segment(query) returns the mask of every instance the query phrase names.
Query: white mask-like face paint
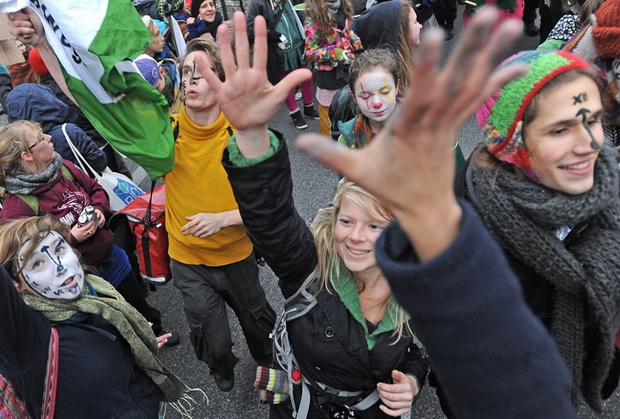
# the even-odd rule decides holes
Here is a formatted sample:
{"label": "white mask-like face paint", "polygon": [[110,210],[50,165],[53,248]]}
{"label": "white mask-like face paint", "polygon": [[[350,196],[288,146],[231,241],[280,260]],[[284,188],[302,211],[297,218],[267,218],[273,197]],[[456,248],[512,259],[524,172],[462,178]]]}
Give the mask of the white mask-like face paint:
{"label": "white mask-like face paint", "polygon": [[361,112],[369,119],[378,122],[384,122],[391,114],[395,110],[397,90],[393,76],[382,68],[380,67],[363,74],[355,81],[355,96],[356,102]]}
{"label": "white mask-like face paint", "polygon": [[30,245],[27,241],[19,251],[19,265],[22,270],[22,276],[24,280],[35,293],[46,299],[64,302],[73,301],[80,297],[84,286],[84,273],[76,253],[60,234],[54,231],[45,236],[30,255],[23,254]]}

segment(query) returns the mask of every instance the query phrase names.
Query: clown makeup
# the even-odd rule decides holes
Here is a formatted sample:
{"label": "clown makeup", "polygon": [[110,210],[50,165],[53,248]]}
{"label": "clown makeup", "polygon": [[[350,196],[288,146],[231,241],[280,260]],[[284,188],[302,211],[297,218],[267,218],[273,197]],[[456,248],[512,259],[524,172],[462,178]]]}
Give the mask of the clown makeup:
{"label": "clown makeup", "polygon": [[[195,61],[192,62],[192,67],[186,66],[182,69],[182,89],[184,93],[187,87],[187,86],[191,81],[195,82],[204,78],[201,74],[197,72],[197,67]],[[212,67],[212,71],[216,71]]]}
{"label": "clown makeup", "polygon": [[355,82],[355,99],[358,106],[363,115],[367,117],[370,121],[372,128],[378,131],[394,110],[396,105],[396,98],[398,90],[395,84],[394,77],[382,67],[378,67],[362,74]]}
{"label": "clown makeup", "polygon": [[[533,170],[542,185],[567,194],[576,195],[589,191],[593,187],[595,163],[604,140],[604,134],[602,126],[603,109],[598,88],[595,82],[587,76],[583,75],[554,88],[540,93],[536,115],[525,127],[524,137],[529,159]],[[581,102],[574,100],[579,97]]]}
{"label": "clown makeup", "polygon": [[[581,118],[581,122],[584,129],[588,134],[591,140],[590,147],[594,150],[600,150],[600,146],[597,142],[589,126],[588,121],[589,120],[588,115],[592,112],[587,108],[582,108],[577,111],[576,116]],[[588,100],[588,96],[586,92],[582,92],[576,96],[573,96],[573,106],[587,102]]]}
{"label": "clown makeup", "polygon": [[54,231],[50,231],[37,245],[30,255],[23,254],[31,244],[28,240],[20,249],[18,262],[23,279],[34,292],[43,298],[63,302],[70,302],[80,297],[84,286],[84,272],[81,266],[77,255],[61,235]]}

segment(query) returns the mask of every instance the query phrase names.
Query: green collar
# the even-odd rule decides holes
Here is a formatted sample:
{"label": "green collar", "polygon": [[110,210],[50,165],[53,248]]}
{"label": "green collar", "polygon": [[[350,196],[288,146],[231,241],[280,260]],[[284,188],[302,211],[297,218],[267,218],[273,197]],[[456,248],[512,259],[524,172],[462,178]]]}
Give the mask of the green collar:
{"label": "green collar", "polygon": [[[360,324],[364,330],[367,344],[369,350],[373,348],[379,335],[383,333],[395,330],[398,326],[396,323],[400,307],[391,296],[384,317],[379,323],[376,329],[370,334],[368,330],[366,320],[363,315],[359,300],[358,291],[356,285],[352,276],[346,268],[342,267],[340,275],[334,282],[335,291],[347,309],[351,314]],[[410,320],[407,314],[405,321]]]}

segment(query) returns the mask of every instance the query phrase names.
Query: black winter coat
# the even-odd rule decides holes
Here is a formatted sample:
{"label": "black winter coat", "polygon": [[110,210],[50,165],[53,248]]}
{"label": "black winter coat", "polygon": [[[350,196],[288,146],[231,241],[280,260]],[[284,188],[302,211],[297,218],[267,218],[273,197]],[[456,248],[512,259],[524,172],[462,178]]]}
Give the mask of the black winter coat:
{"label": "black winter coat", "polygon": [[[274,11],[270,4],[271,0],[252,0],[250,4],[249,9],[246,15],[247,32],[251,43],[254,43],[254,21],[257,16],[263,16],[266,21],[267,31],[268,53],[267,72],[270,83],[277,84],[280,80],[280,74],[283,70],[277,53],[278,48],[277,45],[280,40],[280,34],[275,27],[276,25]],[[283,7],[289,6],[287,0],[283,0]]]}
{"label": "black winter coat", "polygon": [[[519,281],[524,298],[531,311],[538,317],[547,329],[551,330],[552,319],[554,307],[554,298],[555,286],[529,266],[511,253],[504,250],[504,254],[512,271]],[[617,387],[620,379],[620,350],[616,348],[616,353],[608,376],[602,390],[602,398],[606,399],[610,397]],[[455,177],[455,193],[457,197],[471,201],[472,193],[468,190],[467,181],[468,172],[472,157],[460,168]],[[578,231],[572,230],[562,242],[567,246],[574,241],[579,239],[579,235],[585,230],[581,229]]]}
{"label": "black winter coat", "polygon": [[[368,349],[363,328],[346,308],[336,293],[321,291],[317,298],[318,304],[305,315],[288,323],[287,328],[292,346],[302,374],[313,382],[319,382],[338,390],[363,391],[364,395],[371,393],[379,382],[388,382],[393,368],[416,376],[422,386],[426,376],[428,364],[420,349],[413,342],[412,337],[403,337],[395,343],[391,331],[379,335],[373,349]],[[317,265],[316,249],[311,232],[295,209],[292,194],[292,182],[286,145],[283,140],[280,148],[274,156],[253,166],[241,168],[232,165],[225,151],[224,162],[242,218],[255,247],[268,263],[280,280],[279,284],[285,297],[291,297]],[[319,411],[328,411],[330,406],[354,405],[356,400],[337,400],[312,388],[313,399],[310,408],[309,417],[324,417]],[[362,418],[387,418],[379,408],[380,401],[369,409],[360,413]],[[277,405],[271,416],[290,417],[290,412],[283,406]]]}

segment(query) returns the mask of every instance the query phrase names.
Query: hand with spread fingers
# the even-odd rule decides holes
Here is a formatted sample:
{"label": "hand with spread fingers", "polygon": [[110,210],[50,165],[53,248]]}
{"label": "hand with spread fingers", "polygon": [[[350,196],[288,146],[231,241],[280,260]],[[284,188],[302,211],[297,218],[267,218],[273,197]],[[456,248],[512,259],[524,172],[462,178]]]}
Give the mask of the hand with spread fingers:
{"label": "hand with spread fingers", "polygon": [[421,260],[426,260],[438,254],[451,243],[459,229],[461,210],[453,193],[454,163],[454,146],[459,129],[484,100],[509,81],[524,74],[525,68],[518,66],[495,68],[512,44],[521,34],[521,22],[507,21],[494,31],[499,15],[497,11],[490,8],[475,16],[442,72],[437,70],[443,42],[442,31],[429,31],[417,50],[416,67],[402,105],[386,126],[365,149],[357,150],[349,149],[321,136],[310,134],[299,137],[298,147],[371,192],[391,209],[415,247]]}
{"label": "hand with spread fingers", "polygon": [[238,145],[244,156],[254,157],[263,153],[255,154],[250,150],[246,150],[245,146],[266,145],[267,150],[269,146],[266,124],[272,119],[291,90],[304,81],[311,77],[311,72],[306,69],[295,70],[274,86],[269,83],[266,70],[267,58],[267,49],[266,26],[264,18],[260,16],[255,19],[255,36],[253,60],[251,60],[250,47],[248,39],[244,14],[238,11],[234,15],[235,50],[236,58],[233,53],[228,30],[221,25],[218,31],[218,38],[220,43],[222,63],[225,75],[225,81],[221,81],[209,67],[203,57],[196,58],[199,72],[204,75],[217,100],[218,104],[228,119],[237,130]]}

